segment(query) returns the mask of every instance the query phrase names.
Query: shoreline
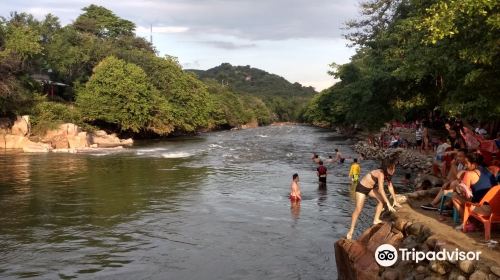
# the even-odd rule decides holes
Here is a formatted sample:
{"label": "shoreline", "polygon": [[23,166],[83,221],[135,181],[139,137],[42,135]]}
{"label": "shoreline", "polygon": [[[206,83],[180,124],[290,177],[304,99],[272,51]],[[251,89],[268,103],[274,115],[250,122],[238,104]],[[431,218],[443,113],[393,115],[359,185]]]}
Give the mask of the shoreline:
{"label": "shoreline", "polygon": [[[72,123],[66,123],[58,125],[57,128],[48,130],[41,135],[32,135],[31,130],[30,116],[26,115],[17,117],[15,121],[9,125],[10,121],[5,123],[0,123],[0,146],[4,151],[13,150],[20,150],[27,153],[46,153],[50,152],[61,153],[82,153],[123,149],[126,147],[133,146],[135,141],[148,140],[157,140],[198,135],[205,133],[221,131],[244,130],[262,127],[255,121],[235,127],[219,128],[203,128],[191,133],[179,132],[164,136],[142,138],[140,137],[123,139],[116,133],[109,134],[103,130],[91,131],[85,131],[80,127]],[[264,126],[274,126],[299,125],[302,123],[294,122],[274,122]]]}
{"label": "shoreline", "polygon": [[[384,213],[384,223],[368,227],[357,240],[338,239],[334,245],[338,275],[338,279],[465,279],[500,279],[500,252],[495,248],[490,248],[484,244],[478,243],[476,239],[468,233],[463,233],[435,219],[416,210],[413,206],[418,206],[423,199],[428,199],[437,193],[438,188],[399,195],[398,200],[403,206],[395,213]],[[378,246],[383,244],[390,244],[397,248],[407,248],[410,252],[413,248],[425,252],[435,252],[443,250],[450,252],[457,250],[468,252],[481,252],[479,261],[471,260],[438,260],[417,262],[406,260],[399,260],[392,266],[383,268],[376,263],[374,253]]]}

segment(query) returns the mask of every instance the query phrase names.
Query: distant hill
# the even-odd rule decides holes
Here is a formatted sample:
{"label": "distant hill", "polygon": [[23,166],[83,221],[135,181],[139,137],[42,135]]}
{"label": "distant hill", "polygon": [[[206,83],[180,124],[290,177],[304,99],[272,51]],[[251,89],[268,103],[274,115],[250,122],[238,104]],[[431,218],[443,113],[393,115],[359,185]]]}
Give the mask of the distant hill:
{"label": "distant hill", "polygon": [[[237,94],[254,96],[260,98],[271,111],[273,115],[273,120],[284,121],[300,121],[301,116],[305,106],[316,92],[313,87],[305,87],[298,83],[291,83],[282,77],[259,69],[248,66],[233,66],[228,63],[224,63],[219,66],[206,70],[185,70],[196,74],[202,80],[215,82],[225,86]],[[247,106],[252,106],[248,103]]]}
{"label": "distant hill", "polygon": [[194,73],[201,79],[212,79],[229,86],[234,91],[238,93],[246,93],[262,97],[310,97],[316,92],[313,87],[305,87],[298,83],[291,83],[284,78],[280,76],[266,72],[266,71],[248,66],[233,66],[228,63],[224,63],[219,66],[206,70],[193,70],[195,69],[186,70]]}

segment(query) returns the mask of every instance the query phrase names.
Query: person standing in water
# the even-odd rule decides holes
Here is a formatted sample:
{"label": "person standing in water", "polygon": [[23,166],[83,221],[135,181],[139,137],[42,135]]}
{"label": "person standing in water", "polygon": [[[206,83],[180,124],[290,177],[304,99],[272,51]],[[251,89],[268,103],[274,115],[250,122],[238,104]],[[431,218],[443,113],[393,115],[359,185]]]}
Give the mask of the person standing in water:
{"label": "person standing in water", "polygon": [[349,177],[351,178],[352,182],[358,182],[361,170],[360,164],[358,162],[357,158],[354,158],[352,163],[351,166],[349,173]]}
{"label": "person standing in water", "polygon": [[292,202],[297,202],[301,200],[301,194],[299,184],[299,176],[296,172],[292,177],[292,181],[290,190],[290,194],[289,197]]}
{"label": "person standing in water", "polygon": [[339,163],[344,163],[345,159],[339,151],[338,149],[335,149],[336,157],[335,156],[335,161]]}
{"label": "person standing in water", "polygon": [[315,153],[313,153],[312,161],[313,160],[316,164],[320,164],[319,163],[321,160],[317,154]]}
{"label": "person standing in water", "polygon": [[317,169],[317,174],[319,182],[319,187],[326,187],[327,175],[327,168],[323,165],[323,161],[321,161],[319,162],[319,166]]}
{"label": "person standing in water", "polygon": [[[378,203],[376,207],[373,222],[373,224],[381,223],[380,216],[384,208],[384,203],[390,212],[396,211],[394,207],[401,207],[395,200],[395,194],[393,185],[391,181],[391,178],[395,171],[395,163],[387,159],[382,161],[382,165],[380,169],[373,170],[363,177],[356,187],[355,194],[356,205],[352,216],[351,225],[346,237],[347,239],[351,239],[359,216],[363,208],[366,197],[369,196],[376,199]],[[387,181],[389,191],[394,200],[395,201],[391,204],[385,193],[384,186],[384,181]]]}

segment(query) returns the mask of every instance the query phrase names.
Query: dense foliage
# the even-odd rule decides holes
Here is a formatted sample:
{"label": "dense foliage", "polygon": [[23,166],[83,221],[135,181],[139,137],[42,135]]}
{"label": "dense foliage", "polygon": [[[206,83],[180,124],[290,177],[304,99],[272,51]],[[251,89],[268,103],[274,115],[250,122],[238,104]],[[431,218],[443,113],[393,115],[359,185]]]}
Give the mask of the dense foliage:
{"label": "dense foliage", "polygon": [[265,104],[274,114],[273,118],[286,121],[297,120],[304,106],[316,91],[311,87],[305,87],[298,83],[291,83],[282,77],[265,71],[248,66],[233,66],[228,63],[224,63],[219,66],[206,70],[188,70],[195,73],[203,80],[210,79],[214,80],[228,87],[237,93],[255,96],[261,99]]}
{"label": "dense foliage", "polygon": [[[9,19],[0,18],[0,116],[12,116],[22,114],[32,114],[34,123],[34,131],[40,131],[62,122],[73,122],[86,127],[99,127],[127,133],[149,135],[167,135],[174,132],[194,132],[200,129],[237,127],[249,122],[268,124],[272,121],[292,118],[292,111],[283,104],[289,104],[286,96],[298,96],[314,90],[291,84],[282,78],[256,69],[251,69],[251,73],[265,73],[265,77],[256,79],[259,93],[248,90],[235,92],[234,88],[221,85],[209,79],[200,80],[191,72],[183,71],[177,60],[169,56],[159,57],[154,48],[148,41],[135,35],[135,24],[117,16],[111,11],[101,6],[89,5],[72,24],[61,26],[57,17],[49,14],[41,21],[26,13],[12,13]],[[279,83],[272,89],[271,83]]]}
{"label": "dense foliage", "polygon": [[378,128],[383,122],[393,119],[412,119],[436,108],[448,114],[463,117],[472,117],[485,121],[500,120],[500,105],[499,101],[500,77],[499,65],[500,61],[500,5],[498,1],[482,0],[369,0],[361,4],[362,19],[347,22],[347,37],[357,48],[357,52],[348,64],[340,65],[332,64],[331,74],[340,81],[330,88],[317,95],[312,99],[304,113],[304,118],[311,122],[325,122],[330,124],[345,125],[357,124],[366,128]]}

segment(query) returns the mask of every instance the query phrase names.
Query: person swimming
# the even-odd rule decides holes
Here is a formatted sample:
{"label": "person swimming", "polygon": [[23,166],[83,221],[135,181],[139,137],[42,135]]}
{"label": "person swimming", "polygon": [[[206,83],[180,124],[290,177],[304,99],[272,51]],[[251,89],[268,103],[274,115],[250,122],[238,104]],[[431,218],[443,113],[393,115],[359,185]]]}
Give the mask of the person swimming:
{"label": "person swimming", "polygon": [[354,158],[352,163],[351,166],[349,173],[349,177],[351,178],[352,182],[358,182],[361,170],[360,164],[358,162],[357,158]]}
{"label": "person swimming", "polygon": [[345,159],[339,151],[338,149],[335,149],[336,156],[335,157],[335,161],[342,164],[343,162],[344,164]]}
{"label": "person swimming", "polygon": [[381,168],[371,171],[363,177],[356,187],[355,194],[356,206],[351,219],[351,226],[347,234],[346,238],[351,239],[359,216],[364,206],[366,197],[369,196],[376,199],[378,203],[377,204],[373,221],[373,224],[381,223],[380,216],[384,208],[384,202],[388,211],[392,212],[396,211],[394,207],[400,207],[400,205],[395,201],[391,204],[385,193],[384,186],[384,182],[387,181],[390,194],[395,199],[395,194],[393,185],[391,181],[391,178],[395,171],[396,164],[392,161],[388,159],[382,161]]}
{"label": "person swimming", "polygon": [[289,197],[292,202],[295,201],[300,201],[301,199],[301,194],[299,184],[299,176],[296,172],[292,177],[292,181],[290,190],[290,194]]}
{"label": "person swimming", "polygon": [[326,163],[331,164],[335,162],[332,156],[330,155],[326,161]]}

